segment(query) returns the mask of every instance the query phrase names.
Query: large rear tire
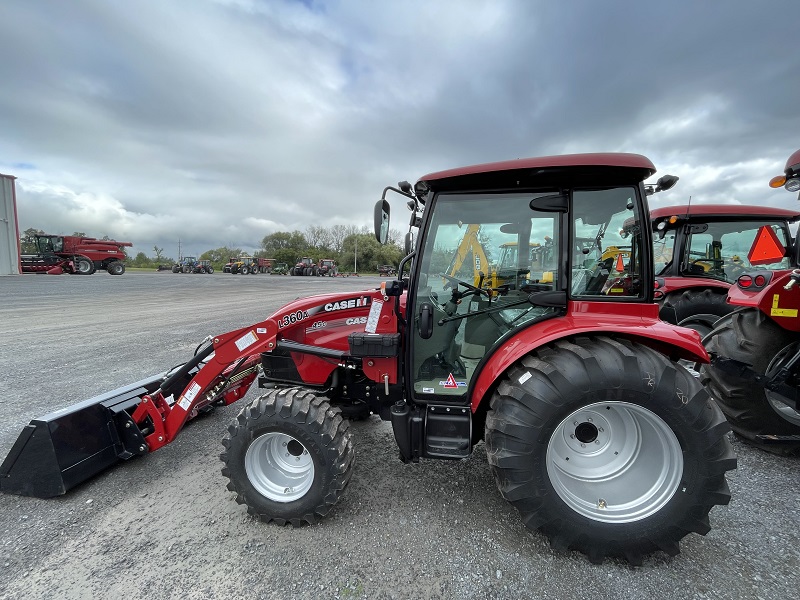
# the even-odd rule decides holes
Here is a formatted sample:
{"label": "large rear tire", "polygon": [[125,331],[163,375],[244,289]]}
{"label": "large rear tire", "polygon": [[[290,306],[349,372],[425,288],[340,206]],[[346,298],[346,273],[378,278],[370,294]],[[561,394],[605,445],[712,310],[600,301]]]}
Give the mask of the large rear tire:
{"label": "large rear tire", "polygon": [[107,264],[107,272],[112,275],[120,275],[124,274],[125,270],[125,265],[120,261],[113,261]]}
{"label": "large rear tire", "polygon": [[667,294],[658,315],[661,319],[674,324],[680,324],[699,315],[704,317],[704,322],[709,316],[713,322],[730,313],[734,307],[726,303],[727,289],[701,288],[681,290]]}
{"label": "large rear tire", "polygon": [[272,389],[239,412],[236,421],[228,427],[229,434],[222,442],[226,449],[220,456],[225,465],[221,472],[230,479],[228,490],[236,492],[236,503],[248,505],[248,513],[264,521],[299,526],[305,523],[313,524],[329,512],[349,482],[352,473],[354,454],[349,424],[327,401],[299,388]]}
{"label": "large rear tire", "polygon": [[[777,400],[777,395],[754,382],[723,371],[711,365],[702,365],[701,380],[707,387],[729,421],[734,432],[751,444],[778,454],[791,454],[800,452],[800,442],[764,442],[758,439],[758,435],[800,435],[800,414],[789,406]],[[798,341],[798,335],[780,327],[762,312],[753,308],[743,308],[737,310],[719,321],[704,342],[708,351],[723,357],[737,360],[751,365],[754,370],[765,375],[785,348]]]}
{"label": "large rear tire", "polygon": [[492,398],[486,421],[486,442],[488,458],[501,494],[518,509],[527,528],[543,531],[557,551],[572,549],[586,553],[592,562],[601,562],[607,556],[620,556],[639,565],[643,556],[660,549],[672,556],[679,552],[679,540],[692,531],[703,535],[709,531],[708,513],[714,505],[728,503],[730,495],[724,473],[737,465],[726,433],[730,428],[709,395],[688,372],[651,348],[622,339],[584,337],[560,341],[537,350],[510,368]]}

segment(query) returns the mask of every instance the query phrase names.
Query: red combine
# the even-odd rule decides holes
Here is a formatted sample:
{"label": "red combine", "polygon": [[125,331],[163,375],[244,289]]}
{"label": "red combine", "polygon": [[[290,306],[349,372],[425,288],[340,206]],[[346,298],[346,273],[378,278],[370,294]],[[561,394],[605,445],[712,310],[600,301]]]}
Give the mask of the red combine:
{"label": "red combine", "polygon": [[[61,494],[117,462],[153,452],[174,440],[188,420],[216,405],[240,400],[255,381],[269,390],[240,411],[223,440],[223,473],[237,501],[262,520],[299,525],[322,519],[337,502],[353,474],[355,442],[344,416],[372,413],[391,423],[401,460],[464,459],[482,442],[501,494],[519,510],[525,525],[546,535],[557,550],[581,550],[595,563],[614,555],[638,564],[648,552],[679,553],[679,540],[691,532],[706,534],[710,509],[730,500],[725,473],[736,466],[722,413],[696,379],[677,360],[708,361],[697,332],[661,321],[654,301],[652,249],[644,180],[656,173],[652,162],[642,155],[608,153],[531,158],[462,168],[425,175],[413,187],[407,182],[385,188],[375,210],[376,238],[386,244],[391,218],[387,192],[399,194],[412,212],[405,257],[398,267],[398,277],[372,289],[299,298],[254,325],[208,337],[185,365],[34,420],[24,429],[0,468],[0,489],[10,493],[47,497]],[[479,226],[487,254],[492,257],[510,242],[524,248],[549,238],[557,267],[543,280],[529,277],[528,253],[518,253],[516,276],[489,288],[444,273],[465,232]],[[611,296],[603,256],[622,245],[621,228],[631,218],[643,232],[629,241]]]}
{"label": "red combine", "polygon": [[59,274],[66,272],[74,274],[89,275],[94,273],[99,269],[104,270],[113,275],[122,275],[125,271],[125,254],[122,248],[132,246],[132,242],[121,242],[113,240],[103,240],[87,237],[44,235],[35,235],[35,242],[39,253],[34,255],[21,255],[20,260],[22,273],[36,273]]}
{"label": "red combine", "polygon": [[[751,268],[740,274],[734,286],[730,288],[727,301],[736,310],[716,323],[713,330],[705,339],[707,349],[714,358],[711,364],[703,367],[701,373],[703,380],[730,422],[734,432],[749,443],[775,453],[800,454],[800,269],[770,270],[775,262],[788,259],[795,266],[800,258],[800,237],[792,242],[777,234],[772,227],[763,226],[748,253]],[[792,192],[800,192],[800,149],[788,159],[783,175],[773,178],[770,183],[773,188],[783,187]]]}

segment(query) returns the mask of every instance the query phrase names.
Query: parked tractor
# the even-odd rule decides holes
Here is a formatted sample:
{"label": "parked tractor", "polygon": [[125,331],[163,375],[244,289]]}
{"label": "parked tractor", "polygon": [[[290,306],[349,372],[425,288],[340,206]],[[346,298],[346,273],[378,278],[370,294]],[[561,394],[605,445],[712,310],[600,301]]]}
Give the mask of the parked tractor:
{"label": "parked tractor", "polygon": [[[386,244],[390,225],[389,191],[400,195],[411,210],[411,229],[419,229],[414,248],[410,230],[397,278],[372,289],[298,298],[256,324],[208,337],[185,365],[32,421],[0,467],[0,486],[5,492],[45,497],[61,494],[119,461],[150,453],[173,441],[188,420],[216,404],[229,404],[241,398],[255,381],[269,390],[240,411],[223,440],[222,471],[237,501],[263,521],[297,526],[324,518],[341,497],[354,471],[355,442],[344,416],[371,413],[390,422],[401,460],[414,464],[422,459],[465,459],[482,441],[500,493],[518,509],[526,526],[547,536],[555,549],[583,551],[594,563],[615,555],[636,564],[655,550],[677,555],[679,540],[691,532],[706,534],[710,509],[730,501],[725,472],[736,467],[723,415],[697,380],[678,364],[679,359],[707,362],[708,356],[697,332],[660,321],[653,299],[653,263],[644,180],[656,173],[652,162],[641,155],[610,153],[531,158],[430,173],[415,183],[387,187],[376,206],[376,238]],[[546,235],[552,238],[557,267],[551,279],[486,289],[444,273],[467,225],[479,224],[492,250],[512,241],[523,248]],[[619,231],[630,217],[642,226],[643,234],[630,242],[628,258],[612,277],[620,293],[609,295],[602,259],[608,248],[622,245]],[[576,242],[583,239],[595,240],[588,249]]]}
{"label": "parked tractor", "polygon": [[104,270],[113,275],[122,275],[125,271],[125,254],[122,248],[132,246],[132,242],[121,242],[113,240],[101,240],[89,237],[48,235],[42,234],[35,236],[35,243],[39,253],[34,255],[20,255],[21,271],[25,273],[37,273],[58,274],[65,273],[91,275],[99,269]]}
{"label": "parked tractor", "polygon": [[377,271],[380,276],[390,277],[396,275],[397,273],[396,267],[392,265],[377,265]]}
{"label": "parked tractor", "polygon": [[332,259],[320,259],[317,264],[317,276],[325,276],[334,277],[338,272],[336,262]]}
{"label": "parked tractor", "polygon": [[172,270],[173,273],[192,273],[199,272],[196,270],[198,262],[197,258],[193,256],[185,256],[181,258],[174,264],[173,263]]}
{"label": "parked tractor", "polygon": [[308,257],[303,257],[298,260],[296,264],[290,272],[290,275],[299,276],[318,276],[318,267],[312,258]]}
{"label": "parked tractor", "polygon": [[[700,370],[702,379],[728,419],[735,433],[749,443],[775,453],[784,454],[800,454],[800,313],[800,269],[771,270],[775,264],[787,260],[794,266],[800,257],[800,238],[792,243],[772,227],[763,225],[747,255],[751,267],[740,273],[726,300],[735,310],[717,322],[704,341],[714,361]],[[783,187],[792,192],[800,191],[800,151],[796,151],[787,161],[784,174],[769,182],[772,187]]]}
{"label": "parked tractor", "polygon": [[223,268],[223,272],[231,273],[248,274],[270,273],[272,269],[275,259],[257,257],[253,257],[248,255],[243,255],[239,257],[231,257],[228,262]]}
{"label": "parked tractor", "polygon": [[[753,264],[748,260],[749,252],[764,226],[769,227],[782,246],[789,247],[792,239],[789,225],[800,220],[800,211],[760,206],[695,204],[691,205],[663,207],[651,210],[655,268],[655,298],[660,307],[660,317],[666,321],[695,329],[702,335],[709,333],[717,320],[731,312],[735,307],[725,302],[728,290],[741,274],[753,268]],[[758,262],[760,269],[783,269],[798,266],[790,255],[783,255],[770,264]]]}
{"label": "parked tractor", "polygon": [[286,275],[290,272],[287,263],[280,262],[282,263],[275,263],[271,271],[270,270],[271,274],[276,275]]}
{"label": "parked tractor", "polygon": [[204,260],[197,260],[195,263],[193,272],[203,274],[213,274],[214,270],[210,260],[202,259]]}

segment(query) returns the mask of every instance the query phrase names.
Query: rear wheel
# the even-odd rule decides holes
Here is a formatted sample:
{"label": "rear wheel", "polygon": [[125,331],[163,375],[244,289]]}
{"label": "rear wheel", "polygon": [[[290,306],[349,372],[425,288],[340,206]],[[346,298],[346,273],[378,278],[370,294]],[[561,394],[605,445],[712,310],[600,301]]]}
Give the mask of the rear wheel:
{"label": "rear wheel", "polygon": [[727,504],[730,496],[724,474],[737,463],[725,434],[729,428],[723,416],[694,377],[651,348],[624,340],[599,337],[564,340],[538,350],[511,368],[493,396],[486,422],[487,453],[500,493],[519,510],[527,527],[542,530],[556,550],[576,549],[588,555],[592,562],[601,562],[607,556],[620,556],[637,565],[645,555],[660,549],[673,556],[679,552],[678,541],[691,531],[704,535],[710,529],[707,516],[714,504]]}
{"label": "rear wheel", "polygon": [[207,273],[209,274],[213,274],[214,270],[213,267],[209,266],[207,268]]}
{"label": "rear wheel", "polygon": [[[800,442],[765,442],[759,440],[758,435],[800,435],[800,413],[781,401],[779,395],[754,382],[720,370],[712,365],[702,365],[701,379],[717,402],[731,424],[734,432],[750,443],[772,452],[784,454],[800,452]],[[783,360],[794,353],[798,335],[782,328],[759,310],[751,308],[737,310],[718,322],[716,327],[705,342],[707,350],[722,357],[734,359],[749,364],[760,374],[771,373],[779,368]]]}
{"label": "rear wheel", "polygon": [[113,261],[107,265],[107,272],[112,275],[120,275],[124,274],[125,270],[125,264],[119,261]]}
{"label": "rear wheel", "polygon": [[229,434],[222,442],[226,449],[220,456],[225,465],[221,472],[230,479],[228,490],[236,492],[236,503],[247,505],[249,513],[265,522],[290,523],[294,526],[315,522],[326,515],[339,498],[351,478],[354,457],[353,444],[348,422],[324,399],[298,388],[271,390],[240,411],[236,421],[228,427]]}
{"label": "rear wheel", "polygon": [[[715,321],[731,312],[734,308],[726,302],[727,289],[701,288],[682,290],[669,293],[665,298],[659,313],[661,319],[674,324],[681,324],[685,327],[698,322],[701,326],[712,325]],[[684,320],[687,324],[683,325]]]}

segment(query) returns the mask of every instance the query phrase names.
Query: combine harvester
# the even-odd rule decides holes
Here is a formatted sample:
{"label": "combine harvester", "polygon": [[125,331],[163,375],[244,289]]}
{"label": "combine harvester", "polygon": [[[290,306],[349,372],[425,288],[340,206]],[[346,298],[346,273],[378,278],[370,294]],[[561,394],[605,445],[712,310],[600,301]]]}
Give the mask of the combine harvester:
{"label": "combine harvester", "polygon": [[65,272],[73,274],[90,275],[98,270],[104,270],[113,275],[122,275],[125,271],[124,261],[126,256],[122,248],[132,246],[132,242],[121,242],[113,240],[101,240],[89,237],[71,236],[61,236],[41,234],[35,236],[35,243],[40,253],[33,255],[20,255],[22,273],[31,273],[61,274]]}
{"label": "combine harvester", "polygon": [[[390,218],[388,192],[398,193],[411,211],[410,229],[419,230],[415,248],[410,230],[397,278],[365,291],[319,295],[295,300],[260,322],[206,339],[187,363],[167,374],[159,374],[32,421],[22,432],[0,468],[0,488],[9,493],[46,497],[57,496],[118,462],[154,451],[173,441],[188,420],[218,404],[229,404],[242,398],[254,382],[271,389],[242,409],[223,440],[223,471],[238,502],[263,521],[300,525],[324,518],[343,493],[353,472],[354,442],[346,418],[372,413],[391,423],[401,460],[464,459],[483,440],[500,493],[518,509],[526,526],[547,536],[556,549],[583,551],[594,563],[615,555],[636,564],[655,550],[677,555],[679,540],[691,532],[706,534],[710,509],[730,501],[725,472],[736,467],[725,418],[700,384],[677,360],[709,362],[697,332],[660,321],[654,300],[652,246],[644,180],[656,173],[652,162],[641,155],[609,153],[556,156],[486,164],[429,174],[412,186],[406,182],[386,188],[375,209],[376,238],[387,242]],[[487,288],[445,273],[450,258],[469,229],[481,228],[483,244],[494,253],[512,242],[522,249],[547,235],[552,241],[553,272],[545,282],[532,277]],[[621,226],[632,218],[640,229],[610,274],[603,256],[622,245]],[[530,271],[528,252],[517,253],[516,272]],[[655,187],[667,190],[678,178],[664,176]]]}

